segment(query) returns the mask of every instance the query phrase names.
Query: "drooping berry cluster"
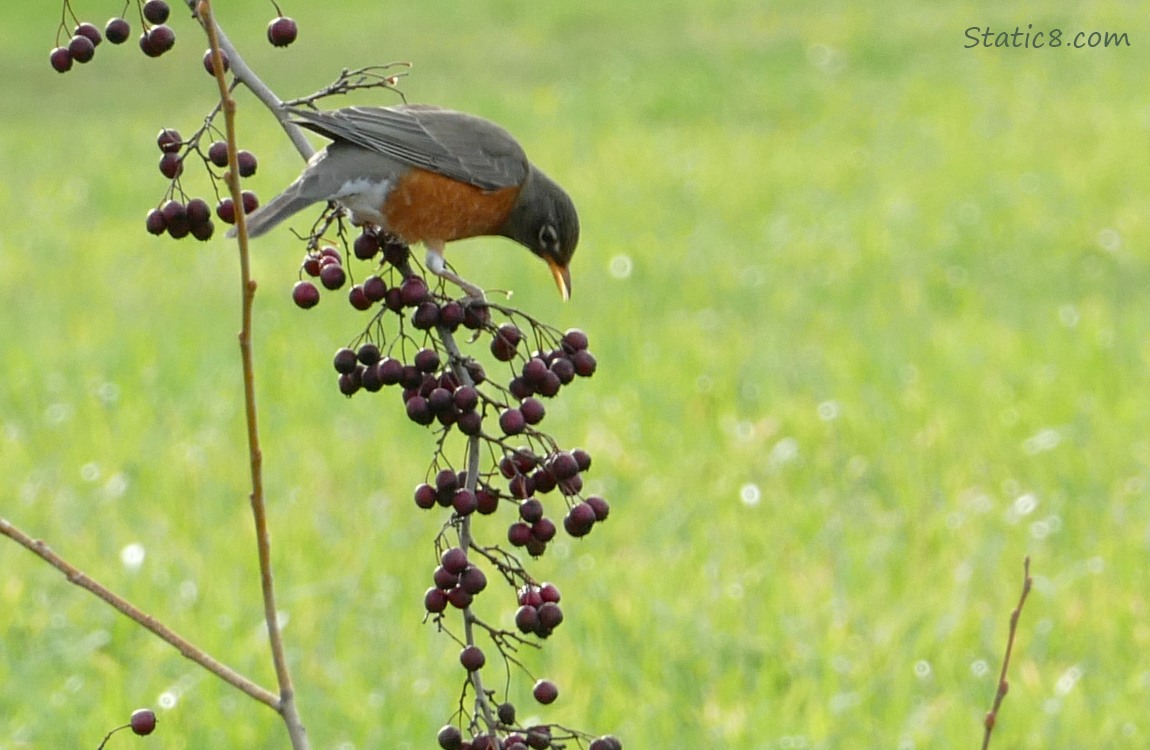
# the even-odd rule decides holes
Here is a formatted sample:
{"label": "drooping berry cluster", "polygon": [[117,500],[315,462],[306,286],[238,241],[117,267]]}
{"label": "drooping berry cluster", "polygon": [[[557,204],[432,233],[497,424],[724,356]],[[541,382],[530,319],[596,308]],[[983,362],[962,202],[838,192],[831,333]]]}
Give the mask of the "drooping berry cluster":
{"label": "drooping berry cluster", "polygon": [[[102,36],[97,26],[89,22],[79,22],[71,10],[69,3],[65,1],[65,19],[69,14],[77,22],[67,45],[58,44],[50,53],[50,61],[53,68],[62,73],[69,71],[75,62],[83,64],[91,61],[94,57],[97,46],[105,39],[116,45],[124,43],[131,35],[131,24],[123,17],[114,17],[107,22]],[[173,48],[176,39],[174,31],[166,23],[170,14],[170,8],[166,0],[148,0],[140,5],[140,12],[144,30],[139,39],[140,50],[150,57],[159,57]],[[59,37],[67,31],[62,21]]]}
{"label": "drooping berry cluster", "polygon": [[[436,457],[427,480],[414,488],[413,499],[418,509],[448,511],[438,547],[440,554],[423,601],[429,618],[444,629],[449,612],[459,612],[475,631],[485,631],[505,662],[526,669],[512,654],[522,645],[535,645],[551,636],[563,621],[559,589],[553,583],[537,582],[515,557],[519,549],[540,557],[561,530],[571,537],[583,537],[609,516],[609,503],[597,494],[584,496],[584,478],[593,461],[584,449],[565,450],[542,429],[547,403],[575,381],[593,375],[598,365],[583,330],[560,332],[515,309],[481,299],[448,297],[442,284],[433,289],[413,271],[408,247],[368,227],[351,240],[340,233],[344,251],[322,240],[325,232],[340,220],[329,211],[315,226],[292,297],[305,310],[318,304],[322,293],[346,288],[349,306],[371,315],[361,334],[348,346],[337,350],[332,360],[341,394],[395,390],[409,419],[438,434]],[[477,705],[468,724],[476,734],[466,742],[460,729],[450,724],[439,733],[444,748],[550,748],[556,726],[515,727],[513,705],[505,702],[512,717],[481,733],[484,713]],[[476,619],[471,609],[489,589],[486,568],[513,584],[514,604],[507,630]],[[469,637],[458,656],[479,703],[494,695],[477,681],[490,656]],[[463,470],[452,469],[446,448],[453,433],[487,448],[487,469],[468,459]],[[495,544],[479,545],[478,518],[498,515],[501,510],[510,511]],[[535,679],[532,695],[539,704],[548,705],[560,696],[555,682]],[[490,358],[487,366],[458,348],[454,334],[464,330],[477,355]],[[374,264],[360,282],[354,278],[354,259]],[[559,498],[562,522],[548,515],[549,495]],[[617,740],[599,738],[597,748],[617,747]],[[449,530],[459,531],[459,543],[445,542]],[[578,732],[567,737],[591,740]]]}
{"label": "drooping berry cluster", "polygon": [[[190,234],[197,239],[205,241],[211,238],[214,232],[211,209],[204,199],[196,197],[182,202],[174,197],[178,194],[185,198],[180,181],[186,160],[194,153],[204,164],[224,169],[228,164],[227,144],[221,140],[213,141],[205,151],[200,147],[204,137],[213,130],[210,120],[186,141],[177,130],[165,128],[157,135],[157,145],[161,153],[158,167],[162,175],[171,181],[167,200],[159,206],[149,211],[145,221],[148,232],[157,235],[167,234],[177,240]],[[250,151],[240,150],[237,154],[238,172],[242,178],[255,174],[257,167],[256,157]],[[231,224],[235,222],[235,205],[230,197],[217,199],[215,214],[224,223]],[[245,214],[254,211],[260,202],[252,191],[242,191]],[[217,182],[223,178],[208,168],[213,180]]]}
{"label": "drooping berry cluster", "polygon": [[[96,48],[105,38],[113,44],[119,45],[127,41],[131,34],[131,23],[123,17],[109,18],[102,35],[96,25],[89,22],[80,22],[72,11],[69,0],[64,1],[64,18],[71,16],[76,25],[66,45],[59,42],[68,32],[62,20],[56,47],[50,52],[50,64],[60,73],[68,72],[76,62],[82,64],[92,61]],[[147,57],[159,57],[171,50],[176,42],[176,34],[168,24],[171,8],[165,0],[137,0],[143,30],[139,38],[139,47]],[[284,16],[277,7],[277,16],[267,25],[268,42],[277,47],[287,47],[298,37],[298,26],[293,19]],[[215,75],[209,52],[204,54],[203,63],[206,70]],[[226,51],[223,55],[225,73],[228,68]]]}

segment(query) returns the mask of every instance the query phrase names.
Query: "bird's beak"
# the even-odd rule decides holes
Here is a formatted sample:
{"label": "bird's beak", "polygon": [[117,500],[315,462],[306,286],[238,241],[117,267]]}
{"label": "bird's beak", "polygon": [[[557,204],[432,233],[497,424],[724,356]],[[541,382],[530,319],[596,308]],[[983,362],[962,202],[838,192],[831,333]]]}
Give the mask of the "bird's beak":
{"label": "bird's beak", "polygon": [[562,298],[565,302],[570,299],[571,283],[569,269],[550,258],[545,258],[554,278]]}

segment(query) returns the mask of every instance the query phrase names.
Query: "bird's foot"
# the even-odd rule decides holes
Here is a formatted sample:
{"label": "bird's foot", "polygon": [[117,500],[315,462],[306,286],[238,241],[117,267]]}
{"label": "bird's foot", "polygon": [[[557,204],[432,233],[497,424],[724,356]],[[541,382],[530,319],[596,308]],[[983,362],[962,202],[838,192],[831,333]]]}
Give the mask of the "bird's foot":
{"label": "bird's foot", "polygon": [[429,249],[425,258],[427,267],[433,273],[441,278],[454,284],[464,290],[467,300],[485,301],[486,297],[483,289],[467,281],[448,268],[442,254]]}

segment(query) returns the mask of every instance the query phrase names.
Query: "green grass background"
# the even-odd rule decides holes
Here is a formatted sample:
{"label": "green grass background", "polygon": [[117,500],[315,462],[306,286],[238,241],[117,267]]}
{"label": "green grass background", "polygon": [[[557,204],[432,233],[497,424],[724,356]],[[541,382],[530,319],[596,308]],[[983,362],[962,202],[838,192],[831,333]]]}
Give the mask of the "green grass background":
{"label": "green grass background", "polygon": [[[417,1],[286,4],[302,28],[295,47],[273,50],[262,39],[270,5],[219,1],[217,12],[253,65],[284,96],[311,92],[346,66],[413,59],[408,97],[478,112],[505,124],[576,199],[584,227],[570,304],[558,302],[545,268],[503,240],[470,241],[450,255],[463,276],[516,291],[515,302],[558,326],[587,330],[601,370],[553,404],[546,424],[563,444],[591,449],[593,486],[613,501],[612,519],[583,542],[557,544],[534,568],[563,589],[567,622],[529,665],[561,684],[560,702],[538,710],[515,679],[522,715],[622,736],[627,747],[866,748],[977,747],[1027,554],[1035,572],[995,747],[1048,748],[1143,746],[1150,736],[1150,564],[1150,335],[1149,23],[1141,3],[770,3],[759,0],[545,3]],[[58,10],[52,3],[8,3],[0,13],[0,362],[0,513],[226,662],[271,686],[248,511],[238,363],[238,268],[231,244],[161,241],[143,233],[143,215],[163,194],[153,137],[165,125],[191,132],[211,105],[214,87],[198,64],[205,42],[180,12],[174,53],[157,61],[104,44],[93,63],[60,77],[47,66]],[[409,501],[430,460],[432,436],[404,421],[394,398],[338,396],[328,362],[363,319],[333,297],[305,315],[289,304],[301,248],[285,231],[256,244],[258,379],[276,572],[301,710],[317,749],[427,748],[453,709],[462,677],[451,642],[419,623],[437,523]],[[153,738],[117,737],[109,747],[285,747],[277,717],[200,670],[11,543],[0,544],[0,750],[93,746],[134,708],[174,698]],[[1131,48],[964,50],[967,26],[1127,32]],[[267,115],[241,98],[241,142],[262,158],[251,186],[267,198],[296,175],[299,160]],[[102,23],[119,5],[79,0],[77,14]],[[511,603],[487,593],[479,602],[489,618],[509,618]],[[138,569],[121,562],[133,544],[147,555]],[[480,528],[494,542],[504,522]]]}

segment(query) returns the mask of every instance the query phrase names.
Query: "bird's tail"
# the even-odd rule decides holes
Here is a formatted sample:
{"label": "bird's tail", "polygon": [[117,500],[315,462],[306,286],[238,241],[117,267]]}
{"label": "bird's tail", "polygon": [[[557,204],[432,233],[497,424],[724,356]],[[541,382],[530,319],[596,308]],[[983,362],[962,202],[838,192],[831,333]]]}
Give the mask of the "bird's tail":
{"label": "bird's tail", "polygon": [[[293,184],[265,205],[260,207],[246,217],[246,224],[249,237],[257,237],[266,233],[293,215],[318,201],[313,198],[300,195],[299,184]],[[235,237],[236,231],[234,227],[227,233],[227,237]]]}

